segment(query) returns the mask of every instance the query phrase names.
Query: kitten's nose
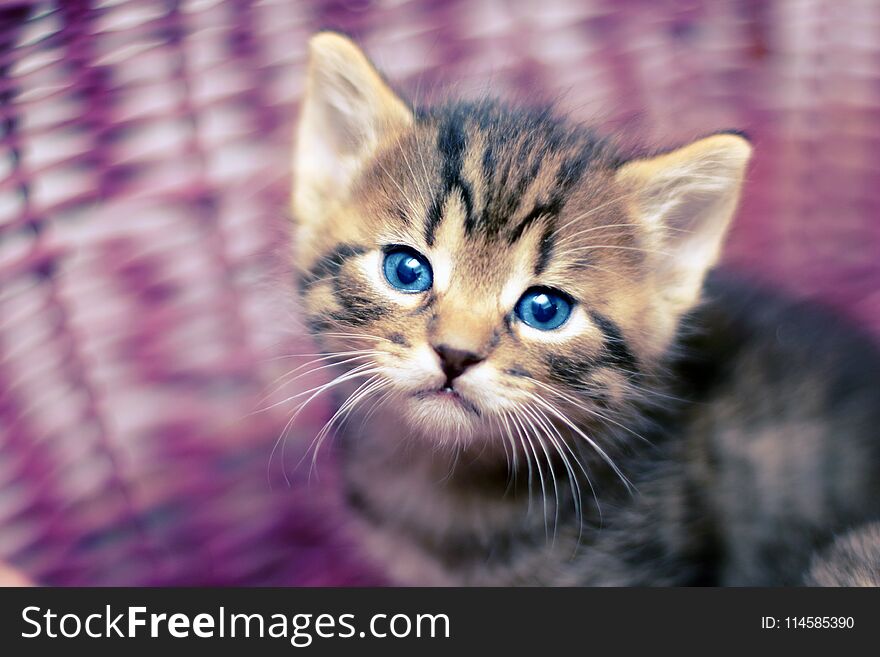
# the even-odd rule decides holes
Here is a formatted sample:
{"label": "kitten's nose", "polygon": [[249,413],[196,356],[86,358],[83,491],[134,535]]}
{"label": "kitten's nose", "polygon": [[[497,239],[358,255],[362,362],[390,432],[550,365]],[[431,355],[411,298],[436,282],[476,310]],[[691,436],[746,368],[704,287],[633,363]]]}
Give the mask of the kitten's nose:
{"label": "kitten's nose", "polygon": [[440,359],[442,369],[447,378],[447,385],[463,373],[470,367],[484,360],[484,357],[470,351],[458,349],[442,344],[433,346]]}

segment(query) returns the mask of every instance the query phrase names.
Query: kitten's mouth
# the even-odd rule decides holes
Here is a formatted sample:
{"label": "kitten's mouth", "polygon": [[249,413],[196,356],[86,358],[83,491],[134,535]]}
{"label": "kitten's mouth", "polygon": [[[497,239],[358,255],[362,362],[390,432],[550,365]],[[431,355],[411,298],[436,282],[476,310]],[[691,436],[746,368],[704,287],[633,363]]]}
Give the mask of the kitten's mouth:
{"label": "kitten's mouth", "polygon": [[413,394],[417,399],[437,401],[444,403],[453,404],[478,416],[481,414],[478,408],[458,391],[448,384],[441,387],[420,391]]}

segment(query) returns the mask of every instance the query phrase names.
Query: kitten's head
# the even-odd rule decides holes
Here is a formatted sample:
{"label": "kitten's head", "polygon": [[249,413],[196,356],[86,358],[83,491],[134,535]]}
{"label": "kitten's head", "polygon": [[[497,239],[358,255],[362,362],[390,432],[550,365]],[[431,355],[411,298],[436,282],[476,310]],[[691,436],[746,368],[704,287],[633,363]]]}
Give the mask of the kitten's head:
{"label": "kitten's head", "polygon": [[580,423],[594,418],[614,418],[649,381],[673,339],[680,317],[697,302],[705,273],[715,262],[735,207],[751,147],[740,135],[719,133],[673,151],[625,161],[607,141],[542,111],[512,110],[498,103],[459,104],[425,113],[412,111],[385,83],[360,50],[345,37],[324,32],[311,39],[308,75],[297,138],[293,206],[297,222],[296,263],[301,269],[302,298],[309,325],[326,349],[349,354],[352,380],[367,383],[365,390],[390,392],[404,422],[442,440],[486,435],[486,428],[508,426],[518,421],[564,425],[563,415]]}

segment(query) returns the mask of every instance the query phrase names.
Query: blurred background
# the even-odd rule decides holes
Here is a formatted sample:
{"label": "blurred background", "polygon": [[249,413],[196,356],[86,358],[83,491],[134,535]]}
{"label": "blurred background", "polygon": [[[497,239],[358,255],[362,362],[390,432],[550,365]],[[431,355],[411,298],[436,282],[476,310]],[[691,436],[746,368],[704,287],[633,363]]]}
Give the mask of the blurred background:
{"label": "blurred background", "polygon": [[[309,481],[309,467],[295,467],[304,448],[327,418],[328,405],[316,403],[285,432],[290,403],[262,410],[308,386],[302,380],[283,386],[290,355],[312,351],[298,327],[290,275],[288,193],[290,143],[309,35],[321,28],[341,29],[358,39],[397,88],[417,99],[492,93],[518,101],[552,100],[578,118],[623,131],[631,141],[666,146],[722,128],[745,129],[758,149],[727,256],[729,264],[797,294],[819,298],[880,336],[880,3],[875,0],[377,0],[310,2],[303,0],[8,0],[0,3],[0,560],[38,583],[63,585],[269,584],[278,585],[370,584],[382,582],[339,537],[332,462]],[[286,452],[272,448],[286,434]]]}

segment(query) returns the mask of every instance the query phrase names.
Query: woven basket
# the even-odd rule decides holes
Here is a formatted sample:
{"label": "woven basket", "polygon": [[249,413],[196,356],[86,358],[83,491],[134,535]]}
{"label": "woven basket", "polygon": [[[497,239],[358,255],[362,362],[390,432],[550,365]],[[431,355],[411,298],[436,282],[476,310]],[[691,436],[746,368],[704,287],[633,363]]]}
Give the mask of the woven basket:
{"label": "woven basket", "polygon": [[[326,26],[357,37],[397,87],[421,100],[448,94],[497,94],[517,100],[553,99],[575,116],[614,128],[631,140],[670,144],[721,128],[745,128],[756,142],[757,156],[728,253],[729,262],[797,293],[819,296],[880,334],[880,4],[871,0],[637,0],[366,2],[107,0],[0,2],[0,559],[46,584],[359,584],[381,582],[337,536],[332,467],[318,483],[295,465],[327,415],[320,405],[286,431],[288,451],[271,453],[287,422],[290,406],[265,402],[289,355],[310,350],[300,333],[290,282],[287,206],[290,143],[308,34]],[[306,385],[295,381],[267,399],[282,399]]]}

